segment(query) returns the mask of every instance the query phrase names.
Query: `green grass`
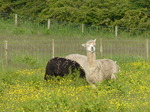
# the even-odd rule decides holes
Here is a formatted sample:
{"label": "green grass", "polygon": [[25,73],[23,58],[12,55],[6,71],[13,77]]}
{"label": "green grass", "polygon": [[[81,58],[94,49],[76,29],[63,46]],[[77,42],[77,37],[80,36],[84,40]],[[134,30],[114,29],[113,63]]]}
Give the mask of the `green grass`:
{"label": "green grass", "polygon": [[59,82],[56,78],[47,82],[43,81],[45,69],[44,67],[36,69],[12,70],[5,72],[0,72],[0,110],[7,112],[23,112],[21,111],[27,112],[31,111],[42,112],[83,112],[119,112],[117,111],[125,112],[129,111],[130,112],[146,112],[150,111],[150,106],[149,108],[150,102],[150,75],[149,77],[150,72],[149,67],[150,67],[149,63],[142,61],[137,61],[139,62],[134,62],[118,63],[121,68],[121,72],[118,74],[116,74],[118,80],[111,80],[113,81],[108,80],[101,83],[97,83],[97,89],[93,89],[84,79],[77,78],[73,79],[69,77],[59,78]]}
{"label": "green grass", "polygon": [[40,24],[33,21],[25,20],[21,20],[21,17],[20,20],[18,22],[18,26],[15,26],[14,24],[14,20],[12,19],[8,20],[0,19],[0,24],[1,28],[0,31],[1,35],[11,36],[13,35],[18,36],[22,35],[25,39],[26,36],[32,36],[37,35],[41,36],[46,36],[58,38],[89,38],[93,37],[100,38],[98,37],[111,39],[114,38],[149,38],[150,34],[150,32],[149,31],[145,31],[143,32],[139,30],[141,29],[134,29],[134,31],[130,32],[125,31],[128,29],[124,29],[120,28],[118,33],[118,37],[115,37],[114,27],[112,26],[108,27],[98,26],[93,26],[85,25],[84,30],[84,32],[82,32],[82,26],[81,24],[71,23],[58,22],[52,21],[51,26],[51,27],[48,31],[47,27],[47,23]]}
{"label": "green grass", "polygon": [[[72,112],[138,112],[146,112],[150,111],[150,74],[150,67],[149,62],[145,62],[143,57],[135,55],[131,56],[130,52],[134,53],[132,50],[129,52],[131,45],[133,46],[140,47],[140,43],[143,42],[142,46],[145,45],[145,41],[140,41],[134,43],[129,41],[123,41],[123,45],[129,47],[129,50],[121,52],[122,51],[115,51],[115,49],[111,49],[111,52],[117,54],[113,55],[108,51],[106,50],[103,58],[110,58],[117,61],[122,71],[118,74],[116,74],[118,80],[106,80],[101,83],[97,83],[97,89],[93,89],[84,79],[77,78],[73,79],[69,77],[59,78],[59,82],[56,77],[48,82],[44,81],[45,66],[48,61],[52,56],[51,52],[52,39],[55,39],[55,56],[65,56],[72,53],[76,53],[85,54],[85,49],[81,49],[81,44],[90,38],[97,38],[97,51],[99,51],[99,45],[100,41],[98,40],[100,37],[109,38],[114,38],[113,32],[102,30],[98,31],[94,28],[90,28],[86,29],[84,33],[81,32],[81,27],[77,25],[72,28],[72,26],[60,25],[60,26],[53,24],[52,29],[49,30],[44,26],[39,25],[27,22],[28,23],[20,23],[19,26],[14,26],[14,23],[12,21],[0,20],[0,31],[1,35],[0,40],[0,104],[0,110],[4,112]],[[8,65],[5,65],[4,56],[4,40],[8,40],[8,57]],[[103,48],[107,49],[110,47],[117,47],[122,44],[121,40],[119,45],[116,41],[107,41]],[[122,37],[125,38],[132,37],[130,34],[125,33]],[[133,37],[142,39],[144,36],[138,35],[140,36],[133,36]],[[101,57],[99,53],[97,53],[97,58]],[[124,54],[128,53],[130,54],[124,55]]]}

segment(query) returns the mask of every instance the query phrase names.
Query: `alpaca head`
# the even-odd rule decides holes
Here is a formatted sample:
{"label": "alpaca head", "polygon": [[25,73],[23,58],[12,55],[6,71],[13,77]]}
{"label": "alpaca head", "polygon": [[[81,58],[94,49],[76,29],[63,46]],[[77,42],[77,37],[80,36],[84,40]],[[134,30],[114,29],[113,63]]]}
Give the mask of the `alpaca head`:
{"label": "alpaca head", "polygon": [[82,45],[84,48],[85,46],[87,51],[92,53],[95,52],[96,39],[95,40],[91,40],[87,41],[84,45],[83,43]]}

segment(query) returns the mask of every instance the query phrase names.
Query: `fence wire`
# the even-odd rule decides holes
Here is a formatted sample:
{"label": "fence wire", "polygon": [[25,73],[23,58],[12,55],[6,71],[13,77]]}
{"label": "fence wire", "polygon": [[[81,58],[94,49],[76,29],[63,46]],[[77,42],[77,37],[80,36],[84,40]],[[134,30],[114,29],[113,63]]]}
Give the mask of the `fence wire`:
{"label": "fence wire", "polygon": [[[8,41],[8,49],[9,50],[5,51],[5,43],[0,43],[0,64],[3,69],[7,63],[7,67],[24,68],[30,68],[45,67],[47,62],[53,57],[64,57],[70,54],[79,54],[86,55],[86,51],[84,47],[81,46],[81,44],[86,42],[84,39],[80,40],[66,40],[60,39],[62,40],[46,41],[35,40],[33,41]],[[125,60],[123,61],[128,61],[129,57],[137,58],[142,59],[146,59],[149,54],[147,53],[150,52],[150,51],[147,47],[149,43],[145,40],[105,40],[97,39],[96,52],[96,53],[97,58],[109,58],[114,59],[117,61],[121,59]],[[5,55],[6,51],[8,56]]]}

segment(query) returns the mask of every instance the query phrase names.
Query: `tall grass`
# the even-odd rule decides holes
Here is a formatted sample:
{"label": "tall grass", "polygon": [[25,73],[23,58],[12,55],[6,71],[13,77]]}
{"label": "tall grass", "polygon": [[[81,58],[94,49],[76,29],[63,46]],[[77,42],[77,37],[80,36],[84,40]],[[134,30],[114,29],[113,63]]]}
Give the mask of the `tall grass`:
{"label": "tall grass", "polygon": [[[95,26],[85,25],[84,30],[84,32],[82,32],[82,25],[80,24],[72,23],[68,23],[52,21],[50,29],[47,28],[47,22],[43,23],[37,23],[34,21],[29,20],[20,18],[20,19],[17,26],[14,25],[14,20],[10,19],[5,19],[7,20],[1,19],[0,20],[0,24],[1,28],[0,31],[1,35],[8,35],[27,36],[40,35],[53,37],[58,38],[82,38],[93,37],[110,38],[118,38],[116,37],[115,36],[115,30],[114,26],[107,27],[101,26]],[[148,31],[143,31],[139,29],[134,29],[132,32],[132,29],[126,29],[120,28],[118,33],[118,37],[121,38],[147,38],[150,36],[150,32],[147,30]]]}

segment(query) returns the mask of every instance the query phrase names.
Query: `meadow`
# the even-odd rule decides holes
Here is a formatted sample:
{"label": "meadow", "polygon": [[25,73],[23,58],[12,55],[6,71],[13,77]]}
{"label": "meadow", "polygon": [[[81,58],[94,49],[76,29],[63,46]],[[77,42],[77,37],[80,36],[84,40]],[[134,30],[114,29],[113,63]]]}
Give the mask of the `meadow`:
{"label": "meadow", "polygon": [[[150,69],[150,63],[143,58],[137,58],[129,55],[123,59],[123,54],[118,57],[116,56],[110,57],[116,60],[121,69],[120,73],[116,74],[117,80],[106,80],[101,83],[96,84],[97,88],[95,89],[90,86],[85,80],[78,77],[78,73],[75,74],[77,77],[71,78],[72,74],[62,78],[61,77],[53,78],[47,82],[44,79],[45,67],[47,62],[51,57],[51,40],[54,38],[58,40],[58,44],[55,46],[56,50],[60,50],[62,52],[55,54],[58,56],[66,55],[75,51],[78,50],[78,53],[83,53],[83,49],[78,48],[74,47],[67,48],[67,46],[76,46],[77,43],[72,42],[72,40],[69,40],[66,46],[66,43],[61,46],[59,39],[63,42],[67,38],[71,39],[77,37],[75,42],[79,42],[78,39],[82,38],[80,44],[84,41],[90,38],[96,38],[100,37],[105,38],[114,38],[111,33],[106,34],[101,32],[101,34],[92,32],[87,33],[77,33],[76,30],[71,30],[68,34],[68,29],[60,28],[59,31],[49,31],[42,27],[25,24],[28,26],[14,26],[13,23],[6,23],[3,20],[0,24],[1,27],[0,32],[1,33],[0,42],[1,53],[3,53],[3,45],[4,40],[8,40],[9,44],[9,56],[8,65],[5,65],[3,59],[3,54],[0,54],[0,63],[2,67],[0,70],[0,111],[5,112],[149,112],[150,110]],[[135,45],[139,44],[140,42],[139,40]],[[112,46],[117,44],[113,43]],[[67,52],[63,52],[67,49]],[[104,57],[111,58],[108,56]],[[117,51],[119,56],[119,51]],[[126,46],[126,43],[123,44]]]}
{"label": "meadow", "polygon": [[59,78],[61,77],[53,78],[47,82],[43,80],[44,74],[44,68],[32,69],[16,70],[14,71],[0,72],[1,77],[0,78],[0,110],[4,112],[63,112],[120,112],[146,112],[150,111],[150,74],[150,63],[143,61],[136,61],[138,62],[133,62],[119,63],[121,70],[120,74],[116,74],[118,80],[106,80],[99,84],[96,84],[98,89],[93,89],[85,80],[77,77],[73,78],[69,77]]}

